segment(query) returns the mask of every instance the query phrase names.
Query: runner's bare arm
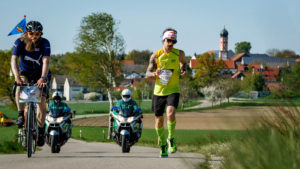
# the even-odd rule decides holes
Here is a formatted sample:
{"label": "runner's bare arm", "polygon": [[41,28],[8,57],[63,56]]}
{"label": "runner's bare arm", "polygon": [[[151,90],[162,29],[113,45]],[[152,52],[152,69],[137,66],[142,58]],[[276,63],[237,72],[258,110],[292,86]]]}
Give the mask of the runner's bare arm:
{"label": "runner's bare arm", "polygon": [[157,64],[156,63],[156,57],[155,53],[153,53],[150,58],[148,67],[146,73],[146,78],[153,77],[157,76],[156,75]]}
{"label": "runner's bare arm", "polygon": [[185,76],[184,75],[186,74],[187,64],[187,63],[185,59],[185,55],[184,51],[181,51],[180,49],[179,57],[180,63],[181,75]]}

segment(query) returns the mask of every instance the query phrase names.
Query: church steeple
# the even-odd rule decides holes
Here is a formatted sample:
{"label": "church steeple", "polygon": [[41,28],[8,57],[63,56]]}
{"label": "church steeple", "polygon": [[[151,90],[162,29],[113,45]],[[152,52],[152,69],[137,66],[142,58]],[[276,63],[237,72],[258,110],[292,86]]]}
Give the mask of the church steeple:
{"label": "church steeple", "polygon": [[220,46],[219,55],[219,59],[226,60],[228,59],[228,33],[229,35],[228,31],[225,29],[225,25],[224,28],[221,32],[220,35]]}

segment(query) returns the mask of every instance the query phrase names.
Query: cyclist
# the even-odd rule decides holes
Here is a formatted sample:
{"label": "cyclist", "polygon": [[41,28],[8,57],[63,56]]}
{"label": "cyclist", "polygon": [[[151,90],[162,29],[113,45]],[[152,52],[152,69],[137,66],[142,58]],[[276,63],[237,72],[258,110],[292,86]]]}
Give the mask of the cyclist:
{"label": "cyclist", "polygon": [[[168,157],[168,149],[171,153],[175,153],[177,149],[174,138],[174,134],[176,123],[175,113],[178,105],[180,93],[179,80],[180,75],[184,76],[186,73],[186,66],[185,55],[183,51],[173,47],[177,42],[177,30],[170,28],[168,28],[163,31],[163,36],[162,40],[163,44],[163,48],[162,48],[151,55],[148,66],[146,74],[146,78],[152,77],[156,78],[154,90],[154,94],[152,100],[152,110],[155,114],[155,127],[157,135],[158,136],[161,148],[160,155],[162,157]],[[164,119],[163,114],[167,105],[166,109],[168,132],[168,142],[166,142],[164,134]]]}
{"label": "cyclist", "polygon": [[[49,83],[51,75],[49,71],[50,49],[50,44],[48,40],[42,37],[43,33],[43,27],[40,22],[36,21],[29,21],[26,26],[26,32],[23,33],[21,37],[16,40],[13,47],[11,62],[12,71],[15,77],[15,85],[21,85],[25,83],[36,83],[37,86],[43,90],[43,96],[41,99],[41,103],[37,103],[37,116],[39,133],[37,145],[39,146],[43,146],[45,142],[44,135],[44,126],[46,110],[45,104],[48,93],[46,90],[47,81]],[[24,104],[20,104],[18,95],[19,91],[15,91],[16,102],[17,106],[19,115],[16,123],[20,129],[23,127],[24,121]],[[20,56],[19,67],[17,67],[19,58]]]}

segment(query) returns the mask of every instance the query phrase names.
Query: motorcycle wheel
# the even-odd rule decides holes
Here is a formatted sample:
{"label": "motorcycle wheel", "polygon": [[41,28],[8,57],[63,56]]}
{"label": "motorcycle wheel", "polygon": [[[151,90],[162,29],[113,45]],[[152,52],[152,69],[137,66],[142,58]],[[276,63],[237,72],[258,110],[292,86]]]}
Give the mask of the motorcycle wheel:
{"label": "motorcycle wheel", "polygon": [[59,152],[59,148],[57,144],[58,142],[58,137],[56,136],[51,136],[51,152],[54,153],[58,153]]}
{"label": "motorcycle wheel", "polygon": [[122,152],[124,153],[128,153],[130,150],[130,148],[128,144],[127,144],[129,137],[128,139],[128,135],[121,135],[122,139],[121,137],[122,142],[121,146],[122,144]]}

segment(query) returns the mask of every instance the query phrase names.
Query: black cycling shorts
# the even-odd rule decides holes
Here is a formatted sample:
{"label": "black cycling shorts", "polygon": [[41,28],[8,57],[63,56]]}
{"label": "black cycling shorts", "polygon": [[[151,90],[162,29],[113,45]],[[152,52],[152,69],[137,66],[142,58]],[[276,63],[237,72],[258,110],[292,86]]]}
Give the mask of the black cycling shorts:
{"label": "black cycling shorts", "polygon": [[[41,78],[41,74],[35,74],[23,71],[21,71],[19,72],[20,76],[24,76],[27,79],[28,83],[35,83],[33,84],[37,83],[37,81]],[[50,80],[47,81],[47,86],[42,88],[41,91],[42,89],[42,93],[44,97],[49,98],[49,94]],[[15,98],[16,83],[15,81],[13,89],[13,94]],[[49,76],[50,78],[51,80],[51,75]]]}
{"label": "black cycling shorts", "polygon": [[152,104],[152,110],[155,114],[155,116],[163,116],[163,114],[165,110],[166,105],[169,106],[173,106],[177,109],[179,101],[179,98],[180,94],[178,93],[174,93],[166,96],[161,96],[153,95]]}

